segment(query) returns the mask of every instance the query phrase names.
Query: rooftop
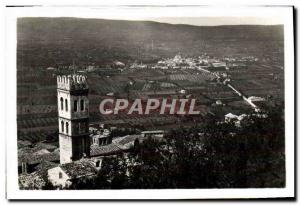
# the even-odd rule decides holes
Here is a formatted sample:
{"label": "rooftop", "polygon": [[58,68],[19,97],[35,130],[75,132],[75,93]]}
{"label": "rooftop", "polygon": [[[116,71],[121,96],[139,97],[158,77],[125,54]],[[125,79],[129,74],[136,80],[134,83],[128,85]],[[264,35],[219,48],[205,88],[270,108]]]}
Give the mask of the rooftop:
{"label": "rooftop", "polygon": [[30,174],[21,174],[19,177],[19,183],[20,189],[40,189],[46,184],[44,180],[41,175],[37,172],[34,172]]}
{"label": "rooftop", "polygon": [[109,155],[114,154],[118,152],[122,151],[119,147],[114,144],[109,144],[107,145],[101,146],[95,145],[91,145],[90,155],[93,157],[94,156]]}
{"label": "rooftop", "polygon": [[137,138],[140,142],[141,141],[145,138],[141,135],[128,135],[126,136],[117,138],[113,140],[113,143],[121,149],[123,150],[127,150],[131,148],[134,144],[134,142]]}
{"label": "rooftop", "polygon": [[23,162],[25,162],[29,164],[36,164],[40,163],[44,161],[59,161],[59,152],[57,151],[57,147],[51,144],[39,142],[32,147],[33,146],[29,146],[23,147],[18,149],[18,163],[19,167]]}
{"label": "rooftop", "polygon": [[57,87],[58,89],[69,90],[84,90],[88,89],[88,85],[87,83],[86,76],[82,75],[78,75],[74,74],[75,75],[67,75],[57,76]]}
{"label": "rooftop", "polygon": [[47,161],[44,161],[42,162],[34,168],[38,171],[36,172],[42,174],[47,172],[47,170],[57,166],[59,164]]}
{"label": "rooftop", "polygon": [[44,154],[28,153],[18,154],[18,166],[22,166],[20,165],[25,162],[25,163],[32,164],[36,164],[40,163],[44,161],[54,162],[55,161],[59,161],[60,157],[58,152],[52,152]]}
{"label": "rooftop", "polygon": [[69,163],[60,165],[60,167],[69,177],[73,179],[78,178],[85,176],[91,176],[96,174],[97,172],[97,171],[90,161],[85,159],[81,159],[83,160],[76,161]]}

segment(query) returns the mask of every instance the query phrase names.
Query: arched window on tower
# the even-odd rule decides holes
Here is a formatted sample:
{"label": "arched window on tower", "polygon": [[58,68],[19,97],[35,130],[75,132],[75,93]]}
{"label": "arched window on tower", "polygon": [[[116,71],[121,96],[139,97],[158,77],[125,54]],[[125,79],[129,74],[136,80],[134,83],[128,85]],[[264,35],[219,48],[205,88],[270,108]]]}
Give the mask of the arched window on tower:
{"label": "arched window on tower", "polygon": [[68,111],[68,101],[69,100],[65,99],[65,110]]}
{"label": "arched window on tower", "polygon": [[66,134],[68,134],[69,128],[69,124],[70,123],[66,122]]}
{"label": "arched window on tower", "polygon": [[60,105],[62,111],[63,109],[63,98],[61,96],[60,101]]}
{"label": "arched window on tower", "polygon": [[84,109],[84,101],[83,98],[80,102],[80,108],[82,112]]}
{"label": "arched window on tower", "polygon": [[74,100],[74,112],[77,112],[78,108],[77,110],[77,100]]}
{"label": "arched window on tower", "polygon": [[64,123],[65,122],[61,121],[61,132],[64,132]]}

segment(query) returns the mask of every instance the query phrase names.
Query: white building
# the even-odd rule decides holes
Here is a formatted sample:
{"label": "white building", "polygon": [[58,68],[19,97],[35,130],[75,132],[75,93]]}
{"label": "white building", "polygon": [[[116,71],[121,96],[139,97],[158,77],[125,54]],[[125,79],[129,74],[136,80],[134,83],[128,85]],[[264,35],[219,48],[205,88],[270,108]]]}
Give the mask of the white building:
{"label": "white building", "polygon": [[163,137],[164,135],[164,131],[162,130],[155,130],[153,131],[142,131],[141,133],[143,137],[149,137],[147,136],[153,137],[151,136],[159,137]]}
{"label": "white building", "polygon": [[252,96],[247,99],[251,101],[251,102],[264,101],[265,101],[265,99],[261,97]]}
{"label": "white building", "polygon": [[239,116],[231,113],[229,113],[225,115],[225,122],[229,123],[230,122],[234,122],[235,126],[240,127],[241,125],[241,121],[248,115],[244,114],[240,115]]}
{"label": "white building", "polygon": [[97,166],[100,167],[101,163],[98,163],[94,164],[93,161],[87,159],[84,159],[80,160],[69,163],[62,164],[58,166],[48,170],[48,179],[52,184],[53,186],[62,188],[66,188],[72,185],[75,179],[76,180],[91,178],[96,176],[98,170]]}
{"label": "white building", "polygon": [[225,122],[230,122],[234,120],[237,120],[238,118],[238,116],[234,114],[230,113],[229,113],[225,115]]}

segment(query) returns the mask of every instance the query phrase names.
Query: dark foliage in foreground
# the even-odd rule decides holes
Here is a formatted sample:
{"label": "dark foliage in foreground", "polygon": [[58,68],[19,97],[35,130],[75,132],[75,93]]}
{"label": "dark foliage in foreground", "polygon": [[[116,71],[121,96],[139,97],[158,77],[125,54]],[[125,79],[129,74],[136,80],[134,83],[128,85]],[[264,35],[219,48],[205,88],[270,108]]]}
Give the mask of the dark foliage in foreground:
{"label": "dark foliage in foreground", "polygon": [[163,141],[158,141],[151,138],[146,140],[141,144],[137,142],[132,152],[125,156],[118,156],[114,158],[107,158],[103,163],[103,167],[96,178],[74,183],[71,189],[122,189],[135,188],[139,189],[164,188],[234,188],[257,187],[285,187],[284,127],[282,108],[269,110],[267,119],[257,116],[248,117],[242,121],[242,127],[237,127],[232,123],[221,124],[213,122],[190,129],[183,129],[174,130],[167,135]]}

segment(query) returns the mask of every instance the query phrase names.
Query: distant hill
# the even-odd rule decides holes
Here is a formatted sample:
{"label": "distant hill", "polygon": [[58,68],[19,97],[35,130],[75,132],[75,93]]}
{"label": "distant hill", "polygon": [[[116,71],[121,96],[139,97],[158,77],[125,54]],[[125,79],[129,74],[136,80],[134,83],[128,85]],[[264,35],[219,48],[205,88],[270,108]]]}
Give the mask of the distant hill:
{"label": "distant hill", "polygon": [[185,55],[193,56],[205,52],[216,56],[244,54],[261,55],[281,52],[283,48],[283,25],[277,25],[272,26],[250,25],[218,26],[205,26],[177,25],[147,21],[131,21],[75,18],[20,18],[17,23],[18,45],[18,66],[45,66],[66,65],[71,64],[74,58],[78,64],[96,63],[97,64],[106,63],[116,59],[124,61],[133,60],[139,60],[151,62],[161,58],[173,56],[179,52]]}

